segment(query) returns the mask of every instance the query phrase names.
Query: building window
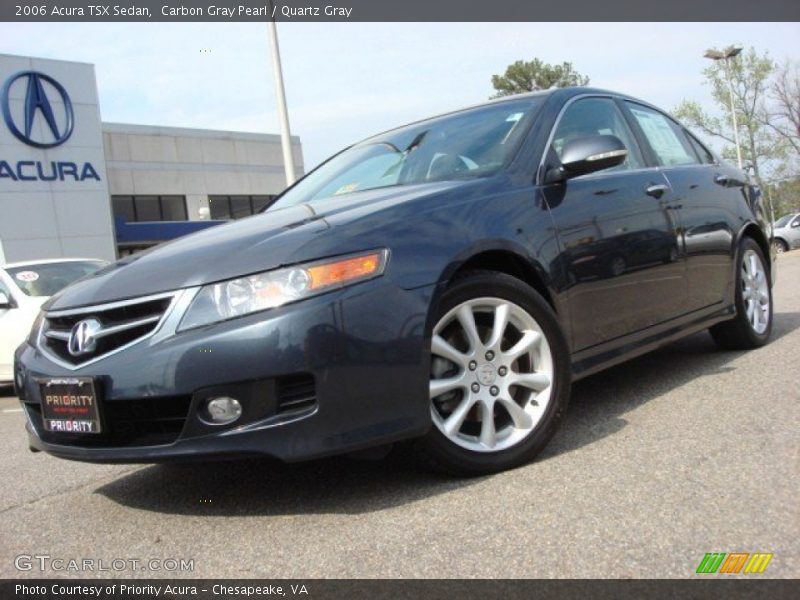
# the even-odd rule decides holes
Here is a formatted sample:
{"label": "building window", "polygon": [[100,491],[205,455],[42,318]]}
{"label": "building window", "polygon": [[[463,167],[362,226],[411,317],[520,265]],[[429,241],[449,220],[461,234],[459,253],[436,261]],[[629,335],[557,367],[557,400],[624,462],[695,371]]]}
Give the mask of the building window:
{"label": "building window", "polygon": [[185,196],[175,195],[139,195],[135,196],[113,195],[112,202],[114,217],[122,219],[126,222],[169,221],[184,221],[188,220]]}
{"label": "building window", "polygon": [[220,220],[237,219],[253,215],[257,213],[272,203],[276,197],[275,195],[209,195],[209,201],[210,213],[211,219]]}

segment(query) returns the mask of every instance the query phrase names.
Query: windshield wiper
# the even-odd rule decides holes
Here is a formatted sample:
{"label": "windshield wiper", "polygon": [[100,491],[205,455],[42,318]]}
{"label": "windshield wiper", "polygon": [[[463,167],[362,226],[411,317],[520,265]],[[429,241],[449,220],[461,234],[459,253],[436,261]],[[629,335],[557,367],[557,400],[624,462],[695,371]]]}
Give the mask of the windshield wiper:
{"label": "windshield wiper", "polygon": [[403,152],[404,155],[406,156],[413,150],[418,146],[419,146],[427,134],[428,134],[429,130],[425,130],[416,136]]}
{"label": "windshield wiper", "polygon": [[[424,138],[428,134],[429,130],[425,130],[416,136],[411,142],[400,154],[400,159],[386,170],[381,177],[381,179],[394,174],[401,168],[409,154],[420,145]],[[393,147],[393,145],[389,144]]]}

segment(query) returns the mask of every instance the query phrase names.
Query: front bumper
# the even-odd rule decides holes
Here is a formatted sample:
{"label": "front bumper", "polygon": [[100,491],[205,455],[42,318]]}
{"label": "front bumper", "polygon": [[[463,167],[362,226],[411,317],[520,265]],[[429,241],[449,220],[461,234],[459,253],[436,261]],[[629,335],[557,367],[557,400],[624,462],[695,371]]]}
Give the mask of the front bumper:
{"label": "front bumper", "polygon": [[[289,462],[356,450],[421,435],[429,428],[426,319],[434,286],[406,290],[385,279],[379,279],[284,307],[180,333],[159,331],[156,335],[78,369],[67,369],[37,348],[25,343],[15,354],[15,368],[23,382],[17,391],[26,414],[30,447],[64,458],[96,462],[154,462],[183,459],[267,455]],[[94,377],[105,432],[98,435],[46,432],[42,426],[39,378],[66,377]],[[240,400],[244,408],[241,419],[228,426],[207,425],[197,417],[202,401],[213,395],[230,395]]]}

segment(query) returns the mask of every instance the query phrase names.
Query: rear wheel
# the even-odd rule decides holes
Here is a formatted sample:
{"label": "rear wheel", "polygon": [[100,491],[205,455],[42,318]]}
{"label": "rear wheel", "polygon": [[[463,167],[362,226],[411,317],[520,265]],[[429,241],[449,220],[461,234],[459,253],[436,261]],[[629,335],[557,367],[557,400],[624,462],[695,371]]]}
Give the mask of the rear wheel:
{"label": "rear wheel", "polygon": [[510,468],[531,460],[545,445],[554,432],[567,404],[570,381],[568,351],[556,318],[548,303],[530,287],[508,275],[483,271],[471,273],[455,282],[444,294],[432,333],[430,384],[430,407],[433,426],[428,434],[419,441],[419,448],[430,463],[441,469],[462,474],[483,474]]}
{"label": "rear wheel", "polygon": [[734,319],[713,326],[710,330],[712,337],[719,346],[725,349],[749,349],[763,346],[768,340],[771,333],[773,316],[772,303],[772,294],[769,275],[763,253],[759,245],[751,238],[745,237],[740,244],[737,257],[737,272],[735,298],[736,314]]}
{"label": "rear wheel", "polygon": [[614,277],[619,276],[625,272],[626,266],[626,262],[624,258],[620,256],[616,256],[610,263],[609,268],[610,275]]}

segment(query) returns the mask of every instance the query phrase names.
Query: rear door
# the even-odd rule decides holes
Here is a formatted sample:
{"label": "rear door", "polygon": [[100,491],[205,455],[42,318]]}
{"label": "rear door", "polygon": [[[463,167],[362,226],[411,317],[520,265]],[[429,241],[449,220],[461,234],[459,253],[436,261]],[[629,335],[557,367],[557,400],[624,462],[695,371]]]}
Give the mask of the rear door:
{"label": "rear door", "polygon": [[572,321],[573,351],[579,351],[649,327],[682,314],[686,304],[685,268],[677,242],[679,228],[669,184],[659,169],[649,164],[640,149],[638,141],[612,97],[588,96],[571,101],[562,112],[554,127],[545,161],[557,167],[564,143],[571,139],[588,135],[609,134],[618,136],[630,153],[622,166],[545,186],[543,190],[552,214],[560,244],[560,252],[556,266],[566,287]]}
{"label": "rear door", "polygon": [[743,199],[743,177],[730,167],[718,164],[711,153],[679,124],[663,113],[652,108],[632,101],[624,102],[670,185],[675,208],[680,215],[681,229],[679,237],[686,256],[688,293],[687,304],[689,311],[699,310],[723,302],[731,277],[731,266],[735,249],[733,244],[737,222],[737,210]]}

